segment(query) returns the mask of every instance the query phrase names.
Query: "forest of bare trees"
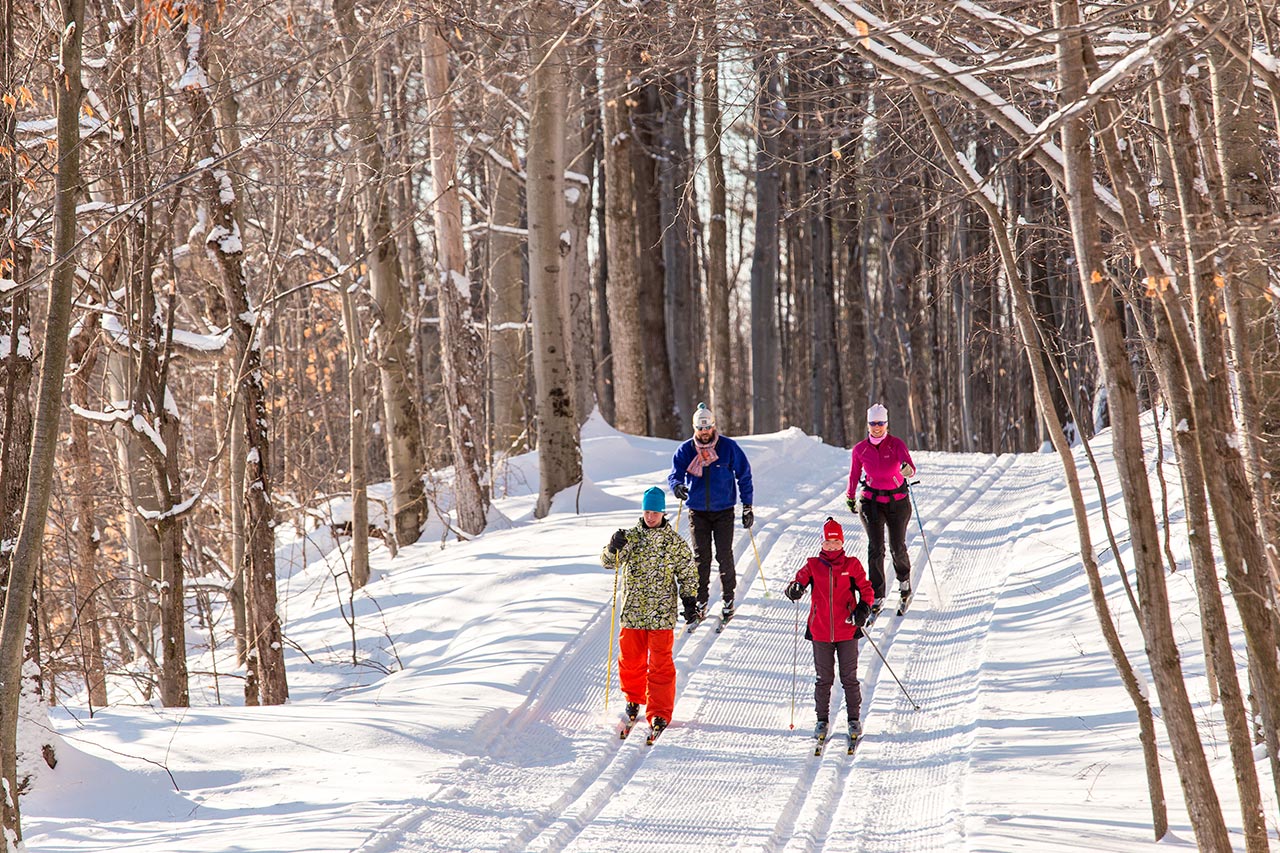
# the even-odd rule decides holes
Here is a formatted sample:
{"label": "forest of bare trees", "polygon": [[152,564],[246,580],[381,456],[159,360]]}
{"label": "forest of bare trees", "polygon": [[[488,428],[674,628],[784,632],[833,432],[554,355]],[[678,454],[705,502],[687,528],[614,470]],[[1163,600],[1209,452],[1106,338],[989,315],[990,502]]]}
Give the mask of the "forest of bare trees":
{"label": "forest of bare trees", "polygon": [[[1163,476],[1180,477],[1211,666],[1227,727],[1249,851],[1266,850],[1267,828],[1252,751],[1263,742],[1278,786],[1280,521],[1271,473],[1280,469],[1280,341],[1276,189],[1280,133],[1280,13],[1274,0],[1078,4],[1075,0],[684,0],[627,2],[368,0],[229,4],[219,0],[0,0],[0,587],[4,588],[0,706],[5,832],[20,839],[21,755],[17,729],[38,702],[111,703],[110,679],[171,707],[189,704],[188,650],[235,642],[244,703],[284,703],[289,626],[276,608],[275,532],[324,525],[333,499],[352,497],[350,588],[367,583],[371,534],[392,552],[415,542],[429,517],[462,539],[484,531],[513,454],[539,449],[538,516],[582,477],[577,429],[594,411],[624,432],[680,438],[698,401],[708,401],[728,434],[799,428],[838,446],[859,439],[868,403],[884,401],[910,447],[944,452],[1059,452],[1074,492],[1082,558],[1101,625],[1144,732],[1155,837],[1166,831],[1155,725],[1163,724],[1201,850],[1230,849],[1174,642],[1164,583],[1173,570]],[[1070,453],[1110,426],[1127,519],[1090,531],[1084,508],[1103,487]],[[1102,574],[1118,572],[1142,626],[1148,660],[1127,660],[1102,593]],[[1148,410],[1170,414],[1176,460],[1158,457]],[[1227,623],[1242,625],[1248,659],[1236,660]],[[390,499],[371,504],[368,486],[385,481]]]}

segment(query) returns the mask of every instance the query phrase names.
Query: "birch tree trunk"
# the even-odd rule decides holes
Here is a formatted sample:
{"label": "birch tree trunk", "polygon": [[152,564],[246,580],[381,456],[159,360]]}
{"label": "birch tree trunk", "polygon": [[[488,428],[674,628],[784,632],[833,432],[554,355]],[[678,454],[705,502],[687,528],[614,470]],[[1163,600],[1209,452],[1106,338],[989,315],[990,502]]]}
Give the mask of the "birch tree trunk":
{"label": "birch tree trunk", "polygon": [[631,118],[631,100],[633,96],[625,70],[627,66],[621,51],[614,51],[604,62],[602,94],[604,102],[606,201],[605,227],[607,236],[608,277],[606,285],[617,430],[641,436],[648,432],[648,408],[638,282],[635,206],[631,162],[634,139]]}
{"label": "birch tree trunk", "polygon": [[63,31],[59,43],[59,74],[51,88],[55,91],[57,148],[51,272],[45,326],[45,341],[33,427],[31,458],[20,528],[13,554],[0,629],[0,834],[9,850],[22,841],[17,764],[17,736],[23,664],[33,592],[54,479],[62,399],[62,387],[67,358],[72,300],[76,285],[74,245],[76,238],[76,198],[80,190],[80,104],[84,94],[81,72],[84,0],[59,0]]}
{"label": "birch tree trunk", "polygon": [[424,462],[409,345],[411,330],[406,326],[397,244],[391,230],[390,185],[383,148],[374,119],[374,105],[369,93],[373,85],[372,63],[354,14],[355,0],[335,0],[334,14],[351,70],[345,93],[347,118],[352,130],[361,171],[358,209],[366,247],[371,292],[379,313],[379,321],[374,330],[384,409],[386,450],[392,483],[392,507],[397,547],[416,542],[428,513],[421,476]]}
{"label": "birch tree trunk", "polygon": [[454,133],[454,113],[449,85],[449,46],[437,25],[422,25],[422,64],[424,81],[433,116],[430,128],[431,169],[434,196],[433,215],[436,230],[442,378],[455,472],[455,504],[458,526],[464,533],[476,535],[485,529],[489,499],[480,486],[483,479],[482,428],[483,398],[479,370],[482,360],[480,340],[471,319],[471,285],[466,273],[466,257],[463,244],[461,204],[457,184],[457,143]]}
{"label": "birch tree trunk", "polygon": [[575,411],[573,378],[568,361],[568,342],[565,332],[564,275],[561,237],[567,225],[564,190],[567,83],[569,78],[560,37],[568,22],[558,0],[548,0],[539,6],[534,38],[547,40],[532,51],[534,70],[530,88],[531,96],[526,192],[528,202],[530,297],[533,326],[533,353],[537,412],[540,488],[534,517],[543,518],[549,513],[554,496],[582,479],[581,456]]}

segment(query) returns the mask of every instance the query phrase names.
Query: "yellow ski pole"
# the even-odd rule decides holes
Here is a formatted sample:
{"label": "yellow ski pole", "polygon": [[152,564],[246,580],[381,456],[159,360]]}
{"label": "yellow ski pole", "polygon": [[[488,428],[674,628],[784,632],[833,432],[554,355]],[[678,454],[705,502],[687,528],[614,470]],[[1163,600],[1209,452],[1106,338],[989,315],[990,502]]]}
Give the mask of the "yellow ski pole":
{"label": "yellow ski pole", "polygon": [[764,574],[760,558],[753,531],[748,527],[748,531],[752,544],[754,553],[762,583],[765,589],[764,596],[767,599],[772,597],[767,584],[767,579]]}
{"label": "yellow ski pole", "polygon": [[614,645],[614,637],[616,614],[616,596],[621,558],[615,554],[615,575],[613,589],[613,596],[611,608],[611,615],[610,630],[608,638],[605,697],[605,713],[608,714],[609,697],[611,692],[612,664]]}

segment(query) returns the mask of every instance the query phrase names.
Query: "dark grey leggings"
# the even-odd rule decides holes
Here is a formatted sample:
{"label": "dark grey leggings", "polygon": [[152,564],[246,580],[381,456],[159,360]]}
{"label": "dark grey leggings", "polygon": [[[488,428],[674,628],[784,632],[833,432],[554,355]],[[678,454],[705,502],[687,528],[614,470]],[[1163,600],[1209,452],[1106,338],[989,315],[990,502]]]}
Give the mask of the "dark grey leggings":
{"label": "dark grey leggings", "polygon": [[813,641],[813,650],[816,674],[815,690],[814,694],[816,717],[822,719],[829,717],[831,691],[834,682],[836,662],[838,658],[840,679],[844,692],[847,716],[852,720],[860,717],[861,693],[857,672],[858,640],[851,639],[834,643]]}

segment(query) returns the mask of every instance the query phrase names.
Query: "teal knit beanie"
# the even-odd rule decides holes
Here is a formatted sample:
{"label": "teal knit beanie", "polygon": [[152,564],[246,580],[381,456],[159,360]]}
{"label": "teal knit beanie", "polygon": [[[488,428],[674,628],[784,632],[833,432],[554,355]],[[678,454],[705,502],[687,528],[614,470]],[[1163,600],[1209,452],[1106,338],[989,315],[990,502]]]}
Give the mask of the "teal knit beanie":
{"label": "teal knit beanie", "polygon": [[665,492],[660,488],[655,486],[648,489],[644,492],[642,503],[642,509],[647,512],[665,512]]}

